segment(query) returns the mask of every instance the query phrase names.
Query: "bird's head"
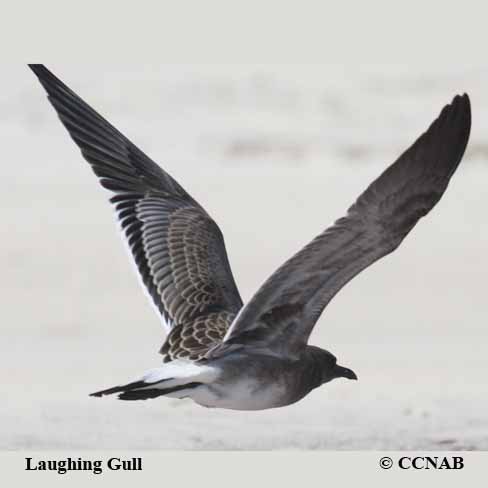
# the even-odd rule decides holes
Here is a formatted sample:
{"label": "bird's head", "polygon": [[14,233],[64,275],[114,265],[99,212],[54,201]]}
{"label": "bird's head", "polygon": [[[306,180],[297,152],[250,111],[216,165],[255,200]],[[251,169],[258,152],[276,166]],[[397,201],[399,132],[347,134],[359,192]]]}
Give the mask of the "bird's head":
{"label": "bird's head", "polygon": [[308,350],[314,359],[315,364],[318,364],[320,371],[321,380],[320,384],[323,384],[337,378],[346,378],[352,380],[358,380],[357,376],[354,371],[348,368],[338,365],[336,358],[332,353],[323,349],[312,346],[308,346]]}

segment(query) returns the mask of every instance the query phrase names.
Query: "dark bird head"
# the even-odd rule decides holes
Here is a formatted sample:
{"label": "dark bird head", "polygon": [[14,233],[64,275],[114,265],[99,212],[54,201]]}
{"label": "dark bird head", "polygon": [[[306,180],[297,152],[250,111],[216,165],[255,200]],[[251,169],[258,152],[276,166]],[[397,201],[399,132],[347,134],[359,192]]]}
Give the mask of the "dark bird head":
{"label": "dark bird head", "polygon": [[346,378],[352,380],[358,380],[357,376],[354,371],[348,368],[338,365],[336,357],[330,352],[314,346],[308,346],[307,351],[310,357],[312,357],[319,378],[318,386],[331,381],[336,378]]}

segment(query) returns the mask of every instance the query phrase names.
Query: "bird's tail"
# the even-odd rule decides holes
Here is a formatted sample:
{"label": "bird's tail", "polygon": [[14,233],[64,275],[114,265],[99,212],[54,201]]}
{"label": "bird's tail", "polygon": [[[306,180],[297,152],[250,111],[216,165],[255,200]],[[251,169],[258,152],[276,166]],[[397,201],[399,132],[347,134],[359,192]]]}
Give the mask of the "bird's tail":
{"label": "bird's tail", "polygon": [[163,388],[161,382],[155,385],[146,383],[143,381],[137,381],[124,385],[114,387],[89,394],[90,396],[99,397],[112,394],[117,393],[120,400],[145,400],[155,398],[159,396],[168,395],[176,392],[180,392],[180,398],[183,394],[183,390],[190,390],[203,384],[198,382],[192,382],[172,387]]}
{"label": "bird's tail", "polygon": [[126,384],[91,393],[90,396],[99,397],[118,393],[118,398],[122,400],[143,400],[150,399],[165,395],[174,396],[180,398],[187,396],[191,396],[191,390],[205,383],[209,383],[215,379],[217,375],[215,369],[207,366],[182,360],[177,360],[169,363],[166,363],[161,367],[149,371],[139,380]]}

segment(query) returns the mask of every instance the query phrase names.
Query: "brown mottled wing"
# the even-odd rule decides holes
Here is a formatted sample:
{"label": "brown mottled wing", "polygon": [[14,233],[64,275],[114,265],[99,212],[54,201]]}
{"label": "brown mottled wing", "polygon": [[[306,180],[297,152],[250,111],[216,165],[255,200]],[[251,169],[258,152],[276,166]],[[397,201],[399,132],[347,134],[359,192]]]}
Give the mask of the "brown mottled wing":
{"label": "brown mottled wing", "polygon": [[213,347],[221,343],[224,336],[236,315],[237,314],[221,311],[198,317],[174,326],[170,332],[167,339],[159,352],[164,356],[164,363],[178,358],[183,359],[188,359],[194,361],[205,359]]}
{"label": "brown mottled wing", "polygon": [[[171,337],[172,344],[163,351],[173,356],[181,353],[182,347],[197,348],[200,355],[203,346],[210,347],[211,341],[220,342],[232,318],[243,305],[232,275],[225,248],[223,237],[217,225],[200,205],[171,177],[42,65],[30,65],[48,94],[48,98],[56,110],[60,119],[99,179],[102,186],[113,192],[112,202],[143,283],[169,332],[174,327]],[[187,339],[194,331],[196,335],[193,342]],[[203,333],[203,326],[209,330]],[[178,347],[178,336],[181,343]]]}
{"label": "brown mottled wing", "polygon": [[421,217],[427,214],[441,198],[464,153],[470,133],[471,117],[468,95],[455,97],[451,104],[446,106],[427,131],[376,180],[367,189],[349,210],[347,214],[315,239],[283,265],[270,277],[241,311],[227,333],[222,349],[233,344],[242,344],[266,347],[280,353],[291,354],[300,350],[307,342],[312,329],[325,307],[338,291],[357,274],[380,258],[395,250]]}

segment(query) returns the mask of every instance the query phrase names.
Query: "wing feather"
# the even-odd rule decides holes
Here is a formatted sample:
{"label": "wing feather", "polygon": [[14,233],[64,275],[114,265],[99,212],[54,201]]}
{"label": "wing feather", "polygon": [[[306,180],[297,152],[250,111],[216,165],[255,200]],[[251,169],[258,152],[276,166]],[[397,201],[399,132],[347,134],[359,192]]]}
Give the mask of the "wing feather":
{"label": "wing feather", "polygon": [[315,239],[283,265],[270,277],[241,311],[226,334],[225,344],[254,344],[290,354],[306,345],[312,329],[325,307],[338,291],[357,274],[380,258],[394,251],[422,216],[426,215],[440,199],[463,156],[469,137],[471,121],[470,105],[468,95],[455,96],[451,104],[447,105],[425,133],[369,186],[366,190],[348,210],[347,214]]}
{"label": "wing feather", "polygon": [[[205,326],[211,328],[213,340],[222,339],[231,319],[243,305],[234,281],[228,260],[223,237],[217,225],[207,213],[178,183],[42,65],[29,65],[45,89],[52,104],[62,122],[103,186],[114,194],[110,200],[113,205],[141,279],[160,315],[163,323],[176,330],[170,336],[175,348],[181,347],[177,339],[185,329],[189,335]],[[211,343],[186,341],[188,356],[201,355],[203,347]],[[174,350],[168,357],[177,356]],[[198,354],[191,352],[196,346]]]}

